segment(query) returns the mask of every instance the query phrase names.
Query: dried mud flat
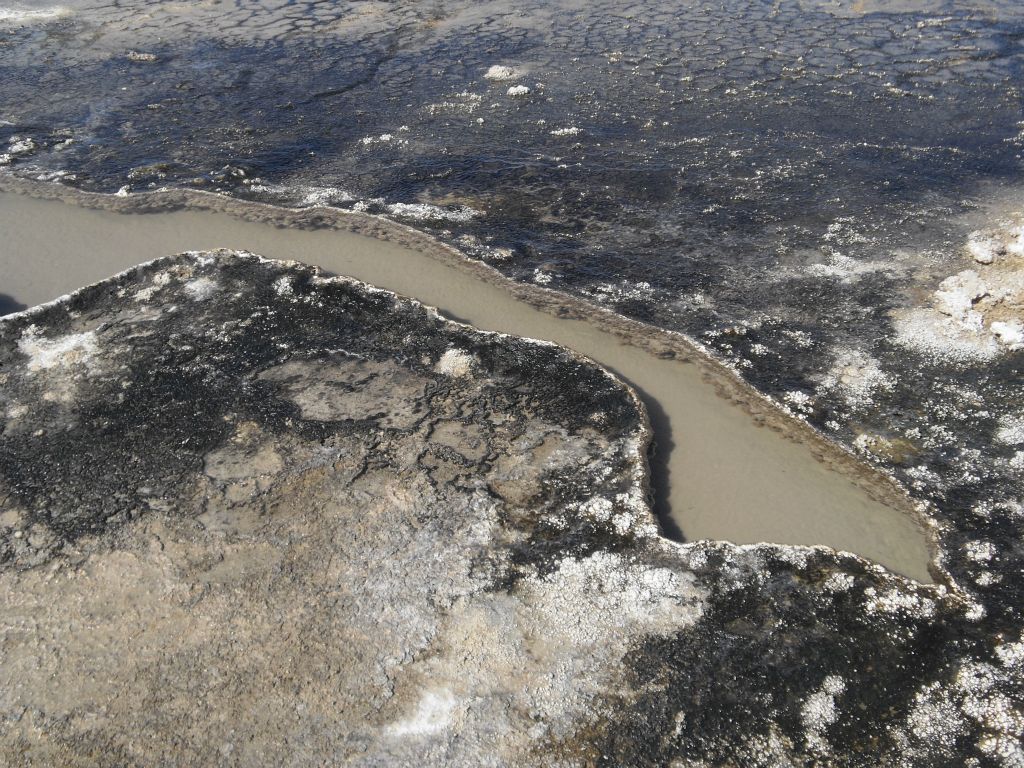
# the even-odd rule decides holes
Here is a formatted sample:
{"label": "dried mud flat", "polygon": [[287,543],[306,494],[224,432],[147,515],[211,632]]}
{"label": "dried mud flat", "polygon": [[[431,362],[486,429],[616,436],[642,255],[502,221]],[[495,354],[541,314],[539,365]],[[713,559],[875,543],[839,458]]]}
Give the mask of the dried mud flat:
{"label": "dried mud flat", "polygon": [[1009,698],[1024,645],[1006,641],[994,650],[996,663],[972,663],[963,656],[976,605],[947,587],[914,585],[862,560],[823,549],[670,542],[659,537],[647,500],[647,421],[635,393],[600,368],[556,345],[478,331],[446,320],[427,307],[348,279],[323,277],[313,268],[224,251],[164,258],[0,322],[0,754],[7,765],[798,765],[925,764],[962,753],[967,740],[996,755],[1020,730]]}
{"label": "dried mud flat", "polygon": [[191,763],[319,764],[324,760],[372,764],[432,757],[436,762],[512,762],[546,740],[562,738],[598,692],[621,676],[611,662],[636,628],[658,631],[690,626],[699,614],[701,591],[690,574],[654,563],[653,551],[636,544],[656,535],[644,500],[647,427],[635,396],[609,375],[554,345],[517,340],[455,326],[416,304],[347,280],[319,278],[309,269],[223,253],[163,260],[4,325],[4,563],[1,592],[6,644],[3,671],[6,757],[58,764],[88,759]]}

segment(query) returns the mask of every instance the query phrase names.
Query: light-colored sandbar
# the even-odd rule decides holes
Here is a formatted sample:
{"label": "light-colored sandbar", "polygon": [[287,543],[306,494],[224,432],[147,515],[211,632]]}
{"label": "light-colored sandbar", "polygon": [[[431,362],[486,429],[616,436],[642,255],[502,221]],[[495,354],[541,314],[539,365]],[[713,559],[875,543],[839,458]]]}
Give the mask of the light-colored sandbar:
{"label": "light-colored sandbar", "polygon": [[468,270],[402,245],[344,231],[283,228],[209,211],[185,210],[133,216],[8,193],[0,193],[0,293],[28,305],[43,302],[147,260],[180,251],[223,247],[248,250],[270,258],[300,260],[418,299],[479,328],[554,341],[595,359],[637,388],[648,405],[660,453],[654,464],[654,485],[686,540],[720,539],[742,544],[763,542],[826,546],[859,554],[917,581],[931,582],[928,536],[906,499],[870,471],[837,471],[837,464],[853,465],[854,461],[824,457],[820,443],[798,437],[807,427],[794,424],[791,435],[784,434],[785,415],[772,415],[773,430],[759,425],[746,409],[721,396],[722,385],[694,362],[660,358],[587,320],[556,316],[520,300],[495,282],[483,280]]}

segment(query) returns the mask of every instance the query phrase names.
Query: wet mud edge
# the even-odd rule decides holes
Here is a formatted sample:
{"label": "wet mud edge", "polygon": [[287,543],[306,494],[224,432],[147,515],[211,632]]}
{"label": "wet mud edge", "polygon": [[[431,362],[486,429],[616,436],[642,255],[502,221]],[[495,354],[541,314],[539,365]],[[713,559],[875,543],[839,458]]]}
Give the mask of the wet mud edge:
{"label": "wet mud edge", "polygon": [[[930,555],[929,571],[937,583],[956,588],[956,582],[941,563],[941,524],[929,512],[929,503],[915,500],[894,476],[868,463],[806,422],[787,413],[770,398],[746,382],[738,372],[718,360],[694,340],[681,333],[642,323],[559,291],[515,281],[488,264],[473,259],[427,233],[382,216],[324,206],[292,208],[235,198],[225,194],[182,188],[164,188],[121,196],[81,190],[55,182],[36,181],[0,171],[0,193],[11,193],[121,214],[161,213],[184,210],[224,214],[246,221],[282,228],[343,231],[406,247],[491,285],[499,287],[523,303],[555,317],[582,320],[651,355],[696,366],[702,378],[713,387],[718,396],[740,408],[758,425],[808,448],[817,461],[850,480],[873,499],[908,516],[923,531]],[[648,447],[658,445],[647,410],[632,387],[623,382],[643,411]],[[645,490],[651,490],[650,462],[645,460]],[[571,349],[573,356],[604,367]],[[744,549],[761,545],[732,545]],[[792,547],[768,542],[769,546]]]}

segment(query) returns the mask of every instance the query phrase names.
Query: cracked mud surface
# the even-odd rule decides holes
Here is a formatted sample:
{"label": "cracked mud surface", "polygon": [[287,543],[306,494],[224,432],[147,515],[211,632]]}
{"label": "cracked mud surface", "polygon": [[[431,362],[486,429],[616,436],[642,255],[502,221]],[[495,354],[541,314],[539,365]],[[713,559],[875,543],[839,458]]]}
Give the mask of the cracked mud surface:
{"label": "cracked mud surface", "polygon": [[554,345],[479,332],[444,320],[421,305],[343,278],[322,278],[311,268],[222,251],[166,258],[0,322],[0,545],[0,755],[11,766],[174,765],[957,765],[972,748],[980,760],[1011,753],[1022,722],[1013,702],[1024,648],[1010,632],[996,638],[968,594],[942,586],[920,587],[858,559],[815,548],[670,543],[658,536],[646,499],[646,421],[633,393],[600,369]]}

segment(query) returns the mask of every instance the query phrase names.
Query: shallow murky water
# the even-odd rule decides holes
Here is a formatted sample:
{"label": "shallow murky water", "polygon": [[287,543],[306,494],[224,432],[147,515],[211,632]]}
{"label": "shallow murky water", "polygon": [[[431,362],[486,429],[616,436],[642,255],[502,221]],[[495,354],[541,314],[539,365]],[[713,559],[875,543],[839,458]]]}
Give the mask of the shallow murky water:
{"label": "shallow murky water", "polygon": [[694,365],[654,357],[583,320],[557,318],[514,299],[504,290],[407,248],[346,232],[278,229],[217,214],[192,211],[142,215],[121,215],[3,193],[0,197],[0,229],[5,235],[0,260],[6,292],[23,305],[40,303],[154,257],[176,252],[214,248],[228,244],[274,258],[299,260],[413,296],[479,328],[556,341],[593,358],[627,379],[643,393],[652,415],[663,461],[656,467],[667,513],[688,539],[722,539],[740,543],[770,542],[828,546],[866,556],[904,575],[927,582],[929,554],[925,535],[904,509],[894,509],[875,500],[847,478],[816,460],[808,448],[754,423],[747,413],[717,394]]}

